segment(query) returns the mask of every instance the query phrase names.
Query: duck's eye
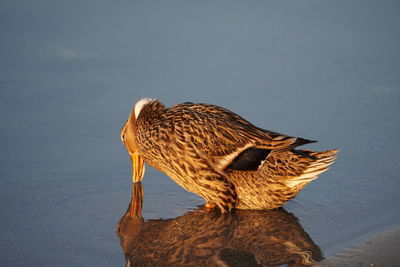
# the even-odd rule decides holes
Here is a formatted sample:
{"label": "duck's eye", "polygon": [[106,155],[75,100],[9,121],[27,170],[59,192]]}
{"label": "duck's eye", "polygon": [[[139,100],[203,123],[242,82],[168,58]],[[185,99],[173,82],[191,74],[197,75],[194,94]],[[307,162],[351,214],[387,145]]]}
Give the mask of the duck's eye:
{"label": "duck's eye", "polygon": [[124,142],[124,138],[125,136],[126,135],[122,134],[120,136],[122,142]]}

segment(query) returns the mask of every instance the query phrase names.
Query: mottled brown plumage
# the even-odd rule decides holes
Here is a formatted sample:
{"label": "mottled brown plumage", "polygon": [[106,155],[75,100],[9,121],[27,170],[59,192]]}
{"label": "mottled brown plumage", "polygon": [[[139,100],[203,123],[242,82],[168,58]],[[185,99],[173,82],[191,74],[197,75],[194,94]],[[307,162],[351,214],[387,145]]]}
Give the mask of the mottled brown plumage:
{"label": "mottled brown plumage", "polygon": [[142,99],[136,105],[121,132],[121,138],[125,144],[134,164],[134,181],[140,181],[143,175],[141,159],[165,173],[188,191],[198,194],[206,200],[209,206],[218,206],[222,212],[227,212],[233,208],[246,209],[272,209],[280,206],[293,197],[308,183],[329,167],[334,161],[337,150],[318,152],[295,150],[297,146],[314,142],[306,139],[290,136],[258,128],[238,115],[226,109],[214,105],[186,103],[176,105],[167,109],[160,101],[151,99]]}

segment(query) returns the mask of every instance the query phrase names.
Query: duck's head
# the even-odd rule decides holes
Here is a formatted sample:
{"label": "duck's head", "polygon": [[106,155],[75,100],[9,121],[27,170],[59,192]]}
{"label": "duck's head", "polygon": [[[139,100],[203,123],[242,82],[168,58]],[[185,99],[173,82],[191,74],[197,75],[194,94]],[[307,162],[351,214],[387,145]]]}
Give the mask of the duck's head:
{"label": "duck's head", "polygon": [[135,105],[127,121],[123,127],[120,134],[121,139],[125,146],[131,158],[132,164],[132,181],[135,183],[141,181],[144,175],[145,171],[145,167],[143,158],[141,157],[137,148],[137,142],[135,134],[136,133],[135,128],[135,122],[138,117],[143,106],[152,101],[154,99],[145,98],[138,101]]}

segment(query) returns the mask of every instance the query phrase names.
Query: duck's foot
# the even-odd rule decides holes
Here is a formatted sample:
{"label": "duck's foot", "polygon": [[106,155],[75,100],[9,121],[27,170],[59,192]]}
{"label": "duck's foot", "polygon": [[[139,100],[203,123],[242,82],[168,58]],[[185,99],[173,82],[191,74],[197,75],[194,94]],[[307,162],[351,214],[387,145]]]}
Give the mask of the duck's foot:
{"label": "duck's foot", "polygon": [[207,210],[211,210],[215,208],[217,206],[213,204],[207,202],[205,205],[205,209]]}

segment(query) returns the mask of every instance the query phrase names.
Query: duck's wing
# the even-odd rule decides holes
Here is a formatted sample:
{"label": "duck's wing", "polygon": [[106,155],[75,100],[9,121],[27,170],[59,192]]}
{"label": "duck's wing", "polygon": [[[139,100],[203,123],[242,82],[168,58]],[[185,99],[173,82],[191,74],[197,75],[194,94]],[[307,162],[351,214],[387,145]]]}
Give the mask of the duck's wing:
{"label": "duck's wing", "polygon": [[212,160],[216,169],[221,170],[231,169],[238,170],[256,170],[273,150],[287,150],[305,144],[315,142],[301,138],[289,136],[275,132],[262,129],[255,126],[238,115],[224,108],[213,105],[203,104],[184,103],[172,107],[170,110],[174,115],[176,121],[177,127],[181,128],[180,134],[185,135],[186,143],[193,143],[204,155]]}

